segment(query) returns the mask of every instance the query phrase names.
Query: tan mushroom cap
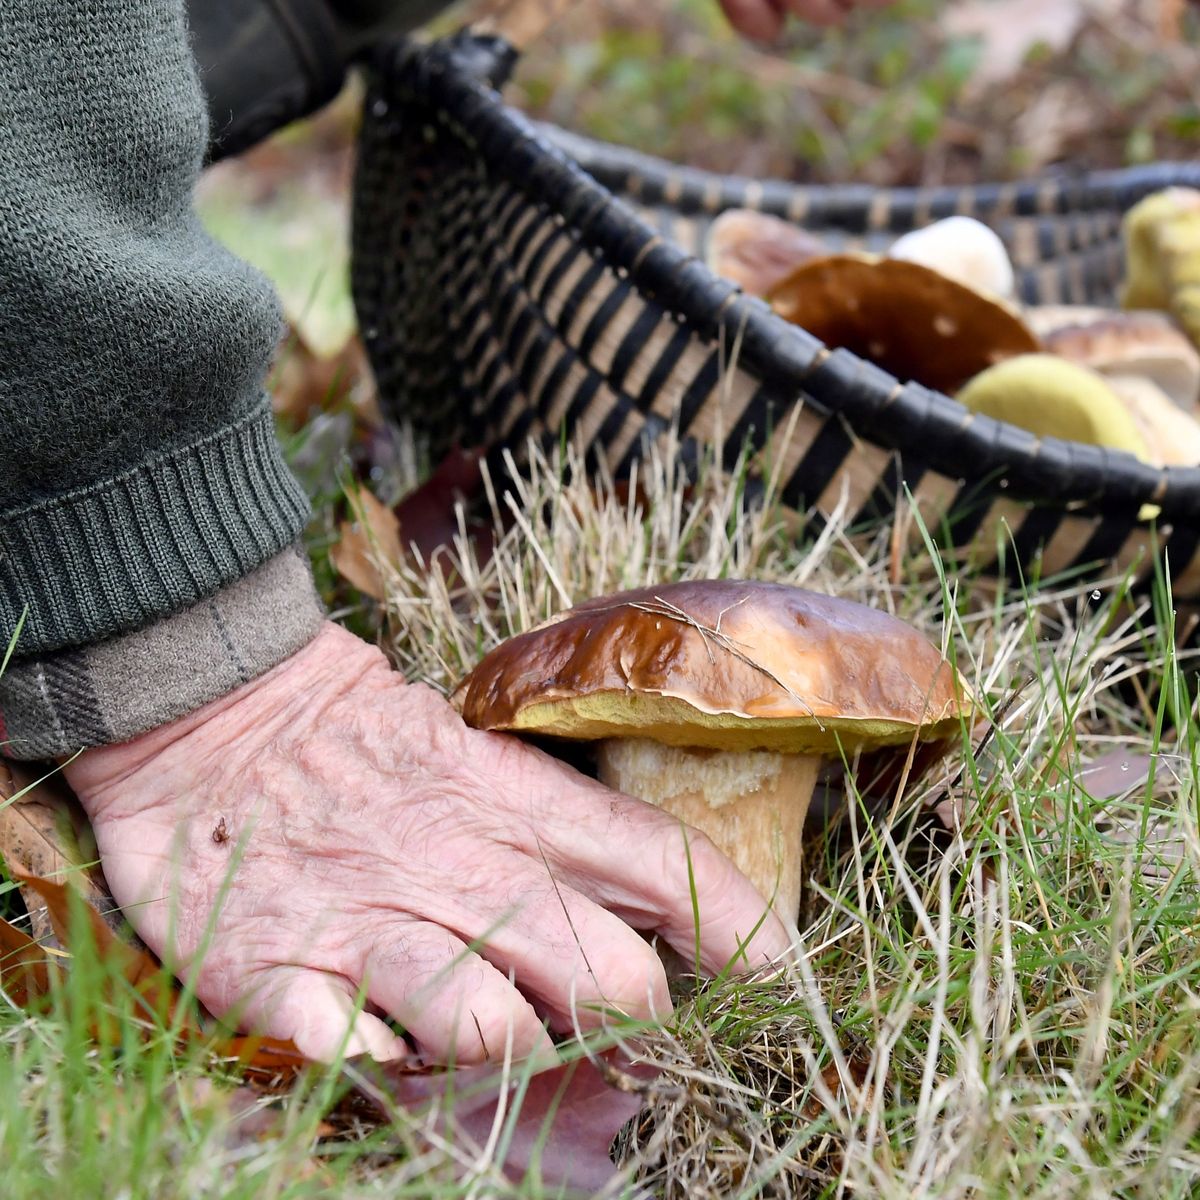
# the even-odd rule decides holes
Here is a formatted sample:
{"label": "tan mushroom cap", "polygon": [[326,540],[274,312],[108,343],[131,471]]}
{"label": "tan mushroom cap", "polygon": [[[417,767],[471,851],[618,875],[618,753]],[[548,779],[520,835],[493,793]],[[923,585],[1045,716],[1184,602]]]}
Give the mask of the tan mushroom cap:
{"label": "tan mushroom cap", "polygon": [[899,619],[857,603],[779,584],[711,579],[646,588],[591,600],[492,650],[462,683],[454,696],[467,723],[478,728],[532,733],[579,740],[638,736],[681,747],[816,754],[908,742],[915,734],[924,741],[944,738],[954,731],[970,704],[969,694],[951,666],[923,635]]}
{"label": "tan mushroom cap", "polygon": [[771,215],[743,209],[729,209],[718,216],[709,228],[706,243],[706,261],[714,273],[739,285],[749,294],[763,296],[800,264],[829,255],[829,246],[817,236],[798,226]]}
{"label": "tan mushroom cap", "polygon": [[1158,312],[1131,311],[1105,314],[1102,318],[1058,328],[1043,335],[1042,342],[1047,351],[1106,374],[1141,375],[1156,383],[1181,407],[1192,408],[1200,397],[1200,353],[1166,315]]}

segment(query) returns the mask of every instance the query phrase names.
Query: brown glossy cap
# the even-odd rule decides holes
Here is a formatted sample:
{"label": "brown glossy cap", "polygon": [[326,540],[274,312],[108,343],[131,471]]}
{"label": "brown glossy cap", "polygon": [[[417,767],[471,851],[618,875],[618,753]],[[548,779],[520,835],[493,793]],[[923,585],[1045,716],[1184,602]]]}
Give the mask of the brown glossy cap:
{"label": "brown glossy cap", "polygon": [[493,649],[458,688],[454,698],[467,723],[477,728],[533,733],[582,740],[616,737],[647,737],[672,745],[702,748],[817,753],[907,742],[914,736],[936,740],[956,730],[971,701],[952,667],[921,634],[897,618],[856,603],[779,584],[711,579],[646,588],[591,600]]}
{"label": "brown glossy cap", "polygon": [[1003,304],[914,261],[839,255],[806,263],[771,289],[767,298],[781,316],[807,330],[833,348],[844,348],[881,366],[902,381],[913,380],[951,395],[971,377],[1006,358],[1039,350],[1039,342],[1017,314]]}

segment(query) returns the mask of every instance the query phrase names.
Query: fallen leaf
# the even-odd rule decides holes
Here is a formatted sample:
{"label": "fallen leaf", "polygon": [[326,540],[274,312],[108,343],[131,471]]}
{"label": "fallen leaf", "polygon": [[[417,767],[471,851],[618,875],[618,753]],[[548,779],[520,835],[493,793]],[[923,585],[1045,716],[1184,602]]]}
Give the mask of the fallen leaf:
{"label": "fallen leaf", "polygon": [[[44,901],[57,940],[69,952],[81,932],[77,923],[81,918],[100,960],[113,970],[113,983],[118,977],[136,991],[147,1014],[168,1025],[177,1018],[177,996],[172,982],[165,975],[159,963],[147,952],[119,940],[100,915],[81,895],[64,884],[13,870],[13,878]],[[187,1033],[200,1034],[199,1025],[184,1020],[181,1026]],[[97,1031],[98,1038],[104,1041],[104,1031]]]}
{"label": "fallen leaf", "polygon": [[1125,750],[1113,750],[1099,757],[1083,767],[1078,776],[1078,783],[1088,794],[1097,799],[1109,799],[1142,787],[1148,781],[1153,764],[1153,756]]}
{"label": "fallen leaf", "polygon": [[399,564],[404,555],[400,538],[400,523],[394,512],[380,501],[367,488],[357,488],[349,497],[355,520],[342,522],[339,527],[339,538],[329,553],[335,569],[357,589],[377,600],[385,599],[386,590],[379,563]]}
{"label": "fallen leaf", "polygon": [[[0,764],[0,855],[11,871],[44,878],[69,879],[114,931],[125,931],[125,923],[115,902],[111,897],[92,846],[82,850],[80,842],[90,842],[90,827],[80,804],[56,773],[34,779],[22,763]],[[52,923],[45,907],[37,901],[36,894],[22,885],[21,893],[30,917],[32,937],[44,947],[55,945]]]}
{"label": "fallen leaf", "polygon": [[[386,585],[380,564],[399,564],[410,550],[429,562],[439,548],[451,545],[459,530],[456,507],[476,497],[482,491],[482,451],[455,448],[442,460],[426,481],[407,495],[391,510],[365,488],[359,488],[348,496],[356,518],[340,524],[339,539],[330,552],[334,568],[352,585],[378,601],[386,598]],[[486,561],[489,551],[490,528],[470,530],[477,543],[477,561]]]}
{"label": "fallen leaf", "polygon": [[413,547],[428,561],[439,547],[451,545],[458,530],[456,506],[459,502],[467,503],[481,492],[483,479],[481,466],[483,454],[481,450],[456,448],[448,453],[426,481],[403,498],[395,509],[404,545]]}
{"label": "fallen leaf", "polygon": [[[137,992],[144,1014],[161,1026],[175,1026],[182,1041],[199,1040],[210,1041],[213,1055],[240,1063],[249,1070],[271,1078],[292,1077],[308,1064],[290,1041],[258,1036],[213,1036],[197,1019],[179,1012],[180,990],[149,951],[121,940],[83,895],[63,884],[13,871],[14,878],[44,901],[56,937],[67,952],[61,966],[67,970],[79,936],[90,937],[95,955],[111,970],[108,981],[113,987],[125,985]],[[21,999],[11,990],[9,994],[24,1007],[47,995],[51,985],[46,949],[10,924],[0,920],[0,945],[4,950],[4,963],[15,973]],[[107,1041],[112,1031],[98,1024],[92,1032],[97,1041]],[[8,989],[8,977],[0,970],[0,978]]]}
{"label": "fallen leaf", "polygon": [[42,998],[49,994],[51,987],[51,972],[58,968],[47,951],[28,935],[8,922],[0,919],[0,989],[19,1007],[30,1009]]}
{"label": "fallen leaf", "polygon": [[535,1177],[545,1188],[592,1194],[608,1185],[620,1174],[609,1156],[609,1148],[620,1129],[642,1109],[646,1088],[657,1075],[657,1070],[611,1050],[594,1061],[584,1058],[534,1074],[526,1079],[519,1066],[507,1074],[494,1067],[471,1067],[438,1074],[417,1074],[356,1059],[345,1066],[357,1089],[389,1120],[401,1113],[426,1113],[435,1118],[427,1136],[453,1139],[455,1145],[486,1146],[501,1109],[519,1103],[502,1164],[505,1174],[516,1182]]}
{"label": "fallen leaf", "polygon": [[[383,1120],[404,1119],[405,1126],[419,1130],[426,1115],[435,1118],[427,1134],[486,1145],[498,1116],[512,1124],[503,1141],[503,1169],[514,1181],[533,1175],[548,1186],[591,1195],[619,1175],[607,1152],[619,1129],[641,1109],[646,1086],[657,1072],[610,1051],[595,1063],[583,1059],[526,1077],[518,1066],[507,1074],[489,1066],[438,1072],[418,1071],[414,1059],[381,1065],[366,1058],[353,1059],[343,1067],[359,1094]],[[240,1088],[227,1099],[243,1122],[232,1136],[236,1145],[274,1135],[277,1115],[256,1100],[262,1092],[283,1091],[310,1065],[290,1041],[252,1036],[211,1038],[198,1021],[178,1012],[180,992],[151,955],[122,943],[92,909],[62,884],[22,875],[21,882],[44,900],[58,937],[70,949],[82,935],[91,937],[100,960],[113,968],[111,984],[132,986],[156,1028],[174,1022],[182,1040],[208,1039],[213,1056],[239,1066],[257,1091]],[[70,968],[70,956],[54,960],[32,938],[5,921],[0,921],[0,987],[13,1002],[29,1010],[52,992],[54,975]],[[100,1043],[117,1042],[122,1032],[101,1020],[93,1023],[92,1036]]]}
{"label": "fallen leaf", "polygon": [[[847,1070],[848,1079],[858,1094],[853,1099],[855,1108],[859,1111],[872,1111],[871,1099],[874,1090],[867,1082],[871,1065],[871,1057],[867,1049],[857,1043],[848,1048],[843,1047],[842,1057]],[[834,1097],[845,1094],[847,1090],[837,1063],[832,1061],[819,1071],[824,1085]],[[826,1113],[825,1103],[816,1093],[810,1093],[801,1110],[806,1119],[813,1122]]]}
{"label": "fallen leaf", "polygon": [[350,337],[342,348],[331,356],[316,355],[297,330],[281,346],[269,384],[274,414],[292,428],[298,429],[316,413],[333,408],[345,397],[351,396],[368,421],[381,420],[372,389],[364,389],[361,398],[357,393],[360,385],[368,376],[367,360],[361,341],[357,336]]}

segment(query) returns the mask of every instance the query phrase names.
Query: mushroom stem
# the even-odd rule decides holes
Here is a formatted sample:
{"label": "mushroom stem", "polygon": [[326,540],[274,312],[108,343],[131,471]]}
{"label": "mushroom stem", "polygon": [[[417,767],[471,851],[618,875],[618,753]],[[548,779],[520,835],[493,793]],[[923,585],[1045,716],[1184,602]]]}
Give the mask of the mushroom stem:
{"label": "mushroom stem", "polygon": [[730,858],[789,925],[795,922],[799,909],[802,828],[820,766],[820,757],[762,751],[722,751],[673,747],[642,738],[608,738],[597,745],[598,778],[609,787],[654,804],[705,833]]}

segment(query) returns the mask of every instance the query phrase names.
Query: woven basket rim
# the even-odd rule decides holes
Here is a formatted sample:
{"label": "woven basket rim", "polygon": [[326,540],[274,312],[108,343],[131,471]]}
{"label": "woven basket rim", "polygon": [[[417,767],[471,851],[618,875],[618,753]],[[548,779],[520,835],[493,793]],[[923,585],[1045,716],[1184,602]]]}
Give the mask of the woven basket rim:
{"label": "woven basket rim", "polygon": [[[371,62],[380,86],[399,100],[423,100],[431,115],[481,158],[489,173],[529,197],[547,216],[569,227],[584,247],[709,342],[739,346],[738,366],[787,393],[800,393],[818,412],[841,414],[855,437],[888,450],[917,450],[930,467],[951,478],[989,480],[1017,500],[1052,504],[1123,521],[1131,529],[1147,522],[1146,504],[1154,506],[1159,524],[1200,519],[1200,467],[1153,467],[1122,451],[1031,435],[1018,427],[970,412],[951,398],[914,382],[905,383],[846,350],[829,350],[810,333],[783,320],[766,303],[713,274],[705,264],[663,238],[600,180],[625,170],[638,172],[641,189],[680,178],[715,197],[736,196],[748,186],[769,198],[802,190],[855,204],[879,190],[863,185],[801,185],[713,174],[537,123],[505,103],[496,87],[515,59],[510,48],[495,39],[461,35],[422,44],[405,38],[377,50]],[[1079,173],[1053,179],[981,185],[985,202],[1012,205],[1014,214],[1075,211],[1082,207],[1127,207],[1142,196],[1173,184],[1200,186],[1200,164],[1164,162],[1152,166]],[[963,189],[888,189],[891,194],[951,207]],[[596,174],[587,172],[576,155],[589,161]]]}

